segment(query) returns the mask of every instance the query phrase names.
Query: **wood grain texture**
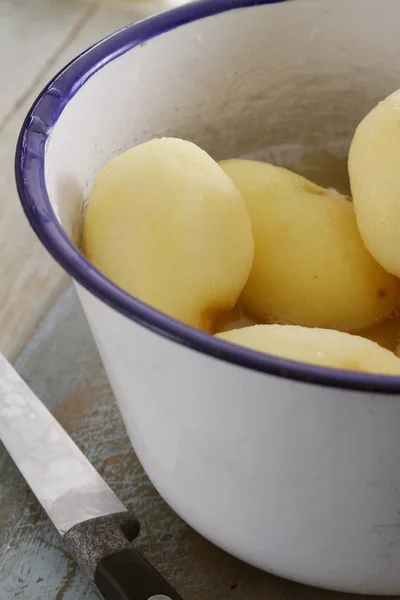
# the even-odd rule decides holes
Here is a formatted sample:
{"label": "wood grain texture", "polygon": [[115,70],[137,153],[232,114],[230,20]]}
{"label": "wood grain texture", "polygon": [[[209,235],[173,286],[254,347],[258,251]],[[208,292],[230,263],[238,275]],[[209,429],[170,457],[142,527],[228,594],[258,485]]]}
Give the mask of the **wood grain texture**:
{"label": "wood grain texture", "polygon": [[[15,364],[16,368],[56,416],[122,501],[138,515],[143,527],[137,545],[147,557],[187,600],[351,600],[354,596],[325,592],[288,582],[251,568],[214,547],[179,519],[160,497],[144,473],[130,445],[111,391],[74,290],[68,287],[62,294],[22,352]],[[4,449],[0,448],[0,600],[95,600],[96,596],[81,573],[69,559],[57,534],[43,513]]]}
{"label": "wood grain texture", "polygon": [[68,35],[87,11],[87,7],[79,0],[66,1],[62,0],[32,0],[28,2],[19,0],[3,0],[0,4],[0,50],[2,58],[0,65],[0,75],[2,83],[0,90],[0,131],[21,103],[21,98],[33,87],[38,77],[65,40]]}
{"label": "wood grain texture", "polygon": [[69,2],[46,0],[34,0],[27,3],[16,0],[4,0],[0,5],[0,51],[5,60],[0,61],[0,75],[5,84],[0,93],[0,188],[0,351],[9,355],[18,347],[44,309],[62,278],[62,272],[49,257],[29,228],[16,194],[14,178],[14,156],[16,140],[26,112],[43,85],[45,79],[53,74],[59,56],[90,17],[94,9],[93,5],[84,5],[78,0]]}
{"label": "wood grain texture", "polygon": [[0,190],[0,351],[10,357],[14,357],[25,340],[29,336],[37,321],[52,302],[63,277],[62,271],[43,248],[31,230],[24,215],[17,196],[14,179],[14,156],[16,140],[25,115],[34,99],[50,78],[75,56],[100,39],[139,18],[146,16],[157,8],[159,3],[141,2],[136,6],[96,1],[84,2],[80,0],[1,0],[0,5],[0,50],[7,59],[0,62],[0,77],[7,85],[0,89]]}

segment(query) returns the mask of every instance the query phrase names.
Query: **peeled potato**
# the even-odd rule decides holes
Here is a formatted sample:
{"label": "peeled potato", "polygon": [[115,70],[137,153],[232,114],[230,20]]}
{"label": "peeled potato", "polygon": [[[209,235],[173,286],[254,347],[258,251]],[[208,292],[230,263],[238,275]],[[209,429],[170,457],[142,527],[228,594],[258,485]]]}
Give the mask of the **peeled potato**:
{"label": "peeled potato", "polygon": [[221,163],[223,170],[231,177],[242,193],[250,215],[255,243],[254,260],[250,276],[240,298],[241,305],[261,322],[286,323],[351,331],[367,327],[393,312],[399,299],[400,283],[395,277],[386,273],[367,251],[358,232],[352,202],[334,190],[325,189],[285,169],[261,162],[242,160],[229,160]]}
{"label": "peeled potato", "polygon": [[348,163],[350,180],[358,226],[366,247],[379,263],[389,272],[400,277],[400,170],[399,166],[400,146],[400,89],[375,107],[358,126],[351,144]]}
{"label": "peeled potato", "polygon": [[150,141],[133,148],[111,160],[96,177],[84,215],[82,250],[88,259],[102,272],[120,287],[143,301],[177,319],[198,328],[210,330],[216,314],[234,306],[249,274],[253,258],[253,241],[249,216],[240,193],[232,181],[208,154],[192,143],[172,138],[163,138]]}
{"label": "peeled potato", "polygon": [[342,332],[331,330],[285,325],[257,325],[254,326],[218,334],[221,339],[259,351],[299,361],[327,367],[384,374],[400,375],[400,359],[392,353],[373,342],[357,336]]}

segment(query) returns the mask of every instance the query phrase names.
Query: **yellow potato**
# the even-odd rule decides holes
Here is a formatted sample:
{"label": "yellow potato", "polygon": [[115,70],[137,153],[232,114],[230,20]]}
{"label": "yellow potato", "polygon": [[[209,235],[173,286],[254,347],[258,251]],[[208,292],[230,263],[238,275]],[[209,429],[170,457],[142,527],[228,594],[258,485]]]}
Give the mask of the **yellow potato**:
{"label": "yellow potato", "polygon": [[219,312],[230,309],[234,306],[250,272],[253,256],[253,241],[249,216],[240,193],[232,181],[209,155],[192,143],[172,138],[162,138],[144,143],[111,160],[96,177],[84,215],[82,251],[95,266],[120,287],[150,305],[190,325],[206,330],[211,330],[213,320]]}
{"label": "yellow potato", "polygon": [[389,272],[400,277],[400,170],[399,166],[400,148],[400,90],[392,94],[373,109],[358,126],[351,144],[348,163],[350,180],[358,226],[366,247],[379,263]]}
{"label": "yellow potato", "polygon": [[250,276],[240,298],[242,307],[262,322],[288,323],[350,331],[367,327],[393,312],[400,297],[400,281],[385,272],[367,251],[358,232],[352,202],[334,190],[325,189],[285,169],[257,161],[229,160],[221,163],[223,170],[232,177],[245,199],[252,223],[255,246],[254,261]]}
{"label": "yellow potato", "polygon": [[216,336],[221,339],[259,351],[299,361],[327,367],[384,374],[400,375],[400,359],[392,353],[373,342],[357,336],[338,331],[287,325],[257,325],[252,327],[225,332]]}

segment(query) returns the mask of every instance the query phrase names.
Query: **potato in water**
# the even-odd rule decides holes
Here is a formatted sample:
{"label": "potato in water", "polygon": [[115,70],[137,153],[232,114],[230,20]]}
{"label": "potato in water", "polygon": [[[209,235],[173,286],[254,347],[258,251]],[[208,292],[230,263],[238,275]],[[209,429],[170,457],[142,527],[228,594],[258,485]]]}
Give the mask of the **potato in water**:
{"label": "potato in water", "polygon": [[390,318],[388,318],[370,327],[353,333],[360,336],[368,339],[393,352],[395,352],[398,343],[400,339],[400,315],[396,314]]}
{"label": "potato in water", "polygon": [[352,202],[334,190],[325,189],[288,170],[265,163],[238,159],[223,161],[220,166],[233,179],[245,199],[251,220],[255,244],[254,261],[250,276],[240,298],[243,308],[262,322],[292,323],[304,326],[330,328],[345,331],[351,331],[368,327],[394,311],[400,295],[400,282],[381,267],[366,249],[358,231]]}
{"label": "potato in water", "polygon": [[400,359],[391,352],[371,341],[351,334],[332,330],[286,325],[257,325],[254,326],[218,334],[218,338],[259,351],[290,359],[322,366],[351,370],[383,374],[400,375]]}
{"label": "potato in water", "polygon": [[214,334],[223,332],[255,325],[255,324],[259,324],[250,316],[244,313],[243,309],[240,305],[236,305],[232,310],[223,313],[215,320],[214,327]]}
{"label": "potato in water", "polygon": [[90,194],[84,217],[82,251],[97,268],[120,287],[150,305],[190,325],[209,331],[217,314],[234,306],[250,272],[253,258],[253,240],[248,212],[240,193],[230,178],[208,154],[192,143],[174,138],[163,138],[150,141],[135,147],[111,160],[97,176]]}
{"label": "potato in water", "polygon": [[400,167],[400,89],[380,103],[364,118],[357,128],[351,144],[348,163],[350,180],[358,226],[366,247],[379,263],[389,272],[400,277]]}

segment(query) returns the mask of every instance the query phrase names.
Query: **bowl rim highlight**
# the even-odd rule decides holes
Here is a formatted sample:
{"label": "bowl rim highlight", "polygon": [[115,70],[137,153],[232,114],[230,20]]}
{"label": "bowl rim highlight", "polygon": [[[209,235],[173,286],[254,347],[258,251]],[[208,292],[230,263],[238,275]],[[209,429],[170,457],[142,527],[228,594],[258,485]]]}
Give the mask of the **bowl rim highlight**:
{"label": "bowl rim highlight", "polygon": [[154,332],[182,345],[221,360],[256,371],[301,382],[330,387],[388,394],[400,394],[400,376],[394,376],[355,372],[312,365],[254,351],[216,338],[182,323],[160,312],[125,292],[99,272],[81,253],[68,237],[58,221],[50,203],[45,184],[45,148],[48,137],[66,105],[92,75],[113,60],[154,37],[194,21],[236,9],[286,2],[291,0],[204,0],[184,5],[152,16],[123,28],[100,41],[71,61],[47,84],[31,107],[22,126],[16,148],[15,165],[15,174],[18,192],[23,208],[33,230],[55,260],[80,284],[113,309]]}

